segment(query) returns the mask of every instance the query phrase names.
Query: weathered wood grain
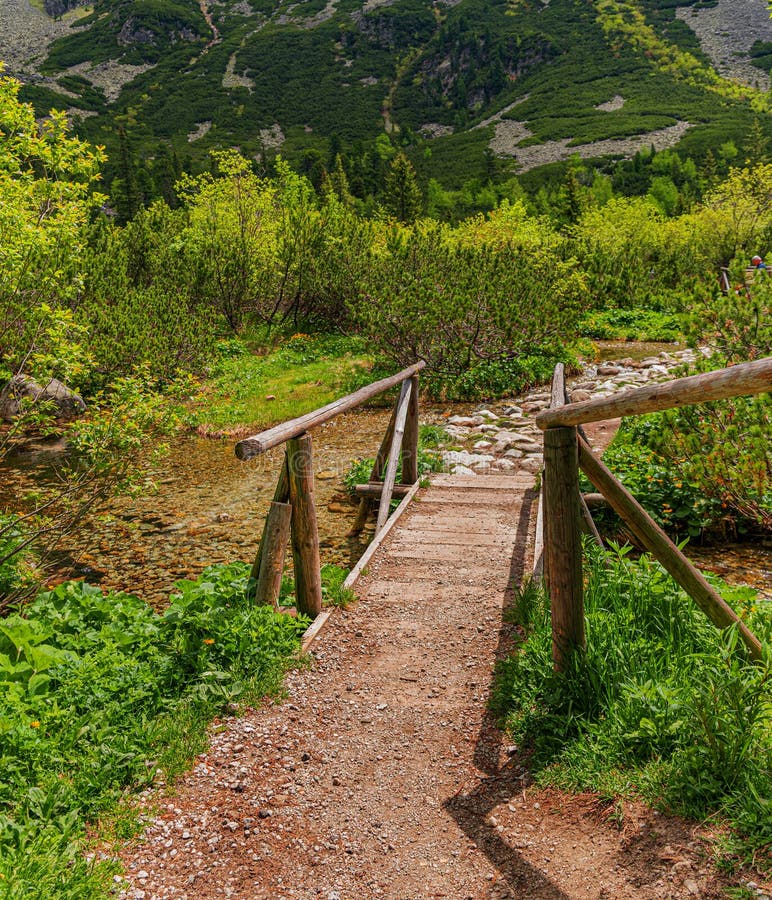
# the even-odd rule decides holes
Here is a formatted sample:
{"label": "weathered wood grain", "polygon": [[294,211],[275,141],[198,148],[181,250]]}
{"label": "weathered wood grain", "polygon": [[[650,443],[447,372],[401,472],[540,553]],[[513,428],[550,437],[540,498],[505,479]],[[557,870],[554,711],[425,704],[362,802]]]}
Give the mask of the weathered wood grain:
{"label": "weathered wood grain", "polygon": [[286,549],[290,533],[292,506],[287,503],[271,502],[265,522],[259,556],[259,564],[255,597],[257,605],[270,605],[277,609],[284,566]]}
{"label": "weathered wood grain", "polygon": [[287,441],[287,465],[289,478],[290,500],[292,506],[291,527],[296,599],[298,611],[312,617],[318,616],[322,608],[319,541],[316,514],[312,444],[311,435],[305,434]]}
{"label": "weathered wood grain", "polygon": [[582,556],[578,478],[577,437],[575,428],[550,428],[544,435],[544,481],[545,567],[551,606],[553,641],[553,662],[557,672],[565,669],[574,650],[585,646],[582,571]]}
{"label": "weathered wood grain", "polygon": [[772,391],[772,356],[703,374],[676,379],[666,383],[645,386],[611,396],[569,404],[560,408],[541,411],[535,418],[536,423],[542,430],[558,426],[571,426],[629,415],[636,415],[705,402]]}
{"label": "weathered wood grain", "polygon": [[376,536],[383,527],[387,519],[396,476],[412,391],[412,380],[405,380],[402,385],[394,427],[394,431],[389,452],[389,457],[384,478],[384,485],[379,507],[375,532]]}

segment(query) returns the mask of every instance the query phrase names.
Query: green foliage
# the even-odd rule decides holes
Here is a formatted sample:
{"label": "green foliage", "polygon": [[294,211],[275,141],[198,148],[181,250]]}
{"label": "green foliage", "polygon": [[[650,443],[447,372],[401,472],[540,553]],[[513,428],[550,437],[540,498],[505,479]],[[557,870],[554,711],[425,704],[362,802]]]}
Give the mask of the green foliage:
{"label": "green foliage", "polygon": [[161,200],[146,210],[142,210],[123,229],[100,222],[92,230],[84,258],[85,278],[77,309],[79,319],[86,324],[90,337],[89,346],[101,378],[130,373],[136,366],[147,366],[160,384],[172,382],[179,371],[201,372],[210,357],[221,325],[216,311],[193,282],[184,236],[186,217],[184,211],[173,211]]}
{"label": "green foliage", "polygon": [[400,222],[407,224],[416,220],[422,212],[423,200],[421,193],[416,181],[415,171],[403,153],[399,153],[393,159],[387,176],[384,197],[384,204],[389,213]]}
{"label": "green foliage", "polygon": [[565,351],[566,335],[572,332],[585,300],[584,280],[571,261],[556,258],[555,249],[560,241],[552,231],[527,218],[521,206],[513,206],[470,221],[456,231],[423,222],[410,229],[393,228],[387,235],[384,249],[375,254],[362,289],[363,295],[352,312],[360,329],[377,343],[382,352],[400,365],[421,357],[429,362],[429,377],[442,386],[452,386],[463,374],[478,367],[483,392],[508,378],[507,363],[518,369],[517,357],[538,354],[548,359],[559,358]]}
{"label": "green foliage", "polygon": [[646,417],[626,426],[615,438],[614,442],[604,455],[604,460],[626,487],[659,525],[676,538],[697,537],[706,529],[718,528],[724,516],[720,501],[705,494],[699,485],[688,480],[683,472],[669,465],[667,460],[646,446],[638,446],[636,442],[644,434],[654,435],[666,424],[658,417]]}
{"label": "green foliage", "polygon": [[39,128],[32,107],[18,101],[19,81],[0,76],[0,232],[4,235],[0,258],[0,367],[20,373],[30,352],[47,352],[45,337],[55,310],[75,297],[79,282],[79,263],[82,253],[82,234],[92,207],[101,201],[98,195],[89,196],[90,188],[98,177],[98,167],[103,158],[102,153],[67,135],[65,115],[56,113]]}
{"label": "green foliage", "polygon": [[344,587],[345,580],[349,573],[348,570],[332,564],[324,564],[321,568],[322,594],[324,605],[344,608],[356,600],[356,594],[352,589]]}
{"label": "green foliage", "polygon": [[[704,530],[730,535],[750,531],[768,532],[772,526],[772,455],[768,438],[772,422],[769,394],[764,394],[664,411],[624,423],[605,457],[634,495],[665,528],[677,534],[695,536]],[[716,291],[699,293],[692,301],[688,326],[692,339],[707,340],[716,351],[711,357],[697,361],[698,372],[768,356],[772,351],[771,305],[772,285],[767,275],[759,274],[748,286],[744,285],[744,269],[740,264],[730,273],[734,282],[739,278],[744,286],[725,295]]]}
{"label": "green foliage", "polygon": [[[735,849],[743,858],[755,857],[760,866],[772,839],[765,786],[772,763],[772,734],[768,693],[772,670],[768,647],[763,665],[749,663],[735,628],[719,633],[656,563],[645,557],[633,564],[622,549],[605,552],[589,548],[585,598],[587,651],[576,654],[570,669],[561,675],[553,672],[549,606],[546,597],[528,589],[515,609],[526,636],[521,648],[501,665],[493,702],[512,736],[530,754],[529,761],[538,781],[576,790],[592,790],[610,796],[635,792],[663,808],[701,819],[718,814],[732,829]],[[765,642],[772,636],[772,612],[767,605],[749,614],[748,623]]]}
{"label": "green foliage", "polygon": [[166,612],[161,616],[130,595],[105,595],[97,588],[73,581],[39,596],[22,617],[14,614],[0,623],[1,784],[0,789],[0,871],[14,898],[103,896],[110,865],[87,862],[83,854],[86,823],[113,806],[127,789],[149,784],[162,771],[170,778],[203,745],[207,721],[237,699],[252,702],[276,688],[306,622],[251,605],[246,599],[249,566],[241,563],[208,568],[198,580],[179,582]]}
{"label": "green foliage", "polygon": [[612,308],[588,313],[580,322],[580,332],[583,336],[603,340],[674,342],[683,338],[683,326],[678,316],[671,314],[638,308],[634,309],[616,309]]}

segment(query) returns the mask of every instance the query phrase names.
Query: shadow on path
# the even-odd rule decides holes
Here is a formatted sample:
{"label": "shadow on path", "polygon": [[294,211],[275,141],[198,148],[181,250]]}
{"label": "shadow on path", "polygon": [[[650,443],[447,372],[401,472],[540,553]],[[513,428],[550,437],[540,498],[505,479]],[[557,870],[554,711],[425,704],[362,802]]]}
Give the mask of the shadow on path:
{"label": "shadow on path", "polygon": [[[501,765],[503,734],[498,725],[496,716],[487,708],[475,747],[474,764],[484,774],[469,792],[462,790],[443,804],[445,808],[463,831],[477,846],[499,873],[499,878],[490,888],[490,897],[537,897],[543,900],[569,900],[569,896],[551,882],[545,874],[525,859],[487,820],[492,810],[522,793],[522,784],[508,759]],[[515,549],[510,564],[510,585],[505,601],[505,608],[511,603],[515,590],[522,584],[529,543],[529,527],[538,497],[536,489],[525,492],[516,527]],[[495,656],[496,666],[513,651],[512,628],[502,621]],[[488,691],[489,700],[494,690],[496,667]]]}

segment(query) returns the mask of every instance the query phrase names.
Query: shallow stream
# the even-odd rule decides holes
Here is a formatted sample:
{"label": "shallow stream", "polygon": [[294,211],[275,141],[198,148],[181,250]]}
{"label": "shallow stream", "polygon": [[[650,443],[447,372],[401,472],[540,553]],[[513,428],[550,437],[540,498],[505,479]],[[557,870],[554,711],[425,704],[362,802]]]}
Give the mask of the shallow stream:
{"label": "shallow stream", "polygon": [[[65,541],[55,561],[51,581],[78,576],[107,588],[137,593],[155,606],[164,606],[175,579],[196,577],[208,564],[253,559],[262,531],[263,521],[276,484],[284,450],[280,447],[250,462],[240,462],[234,455],[235,440],[214,440],[187,434],[178,438],[156,474],[157,491],[136,498],[120,497],[112,501],[106,511],[84,523],[77,533]],[[342,479],[353,459],[374,456],[387,426],[391,409],[354,410],[313,431],[319,532],[323,560],[351,568],[363,552],[372,532],[372,522],[359,538],[348,537],[358,507],[344,491]],[[730,580],[748,583],[772,595],[771,548],[759,545],[696,549],[700,564]],[[37,451],[7,459],[0,469],[0,508],[14,505],[14,497],[29,489],[36,479],[53,478],[58,452]],[[673,345],[608,343],[601,345],[602,359],[651,356]],[[480,404],[445,404],[422,408],[421,421],[441,422],[448,414],[469,412]]]}

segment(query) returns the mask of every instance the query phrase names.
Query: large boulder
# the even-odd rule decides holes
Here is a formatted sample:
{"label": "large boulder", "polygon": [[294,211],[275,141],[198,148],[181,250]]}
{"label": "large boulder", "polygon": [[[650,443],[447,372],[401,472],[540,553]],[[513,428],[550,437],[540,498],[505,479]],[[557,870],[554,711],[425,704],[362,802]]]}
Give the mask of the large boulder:
{"label": "large boulder", "polygon": [[70,421],[85,413],[86,405],[81,397],[57,379],[52,378],[43,387],[30,377],[25,375],[15,375],[0,391],[0,420],[11,421],[19,416],[22,406],[22,401],[28,398],[31,403],[40,403],[52,401],[57,419]]}

